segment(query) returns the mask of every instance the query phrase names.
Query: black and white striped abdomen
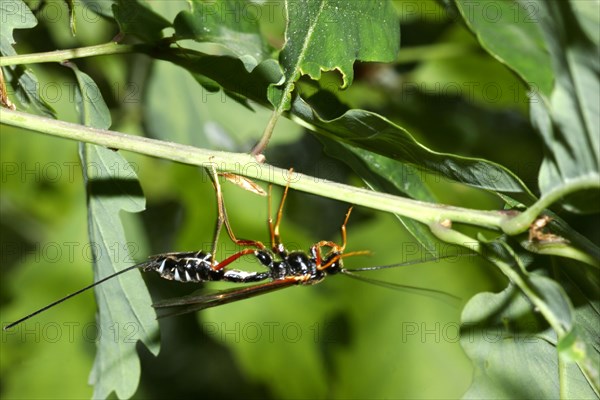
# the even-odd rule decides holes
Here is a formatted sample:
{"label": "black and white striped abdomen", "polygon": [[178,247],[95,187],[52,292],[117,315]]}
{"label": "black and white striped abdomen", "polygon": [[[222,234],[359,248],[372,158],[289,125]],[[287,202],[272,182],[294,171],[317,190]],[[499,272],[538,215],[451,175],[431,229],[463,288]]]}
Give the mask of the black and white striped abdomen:
{"label": "black and white striped abdomen", "polygon": [[193,282],[197,283],[202,282],[223,280],[224,270],[213,270],[211,262],[212,258],[211,253],[201,252],[177,253],[170,253],[160,254],[152,257],[143,269],[145,271],[156,271],[163,279],[185,282]]}

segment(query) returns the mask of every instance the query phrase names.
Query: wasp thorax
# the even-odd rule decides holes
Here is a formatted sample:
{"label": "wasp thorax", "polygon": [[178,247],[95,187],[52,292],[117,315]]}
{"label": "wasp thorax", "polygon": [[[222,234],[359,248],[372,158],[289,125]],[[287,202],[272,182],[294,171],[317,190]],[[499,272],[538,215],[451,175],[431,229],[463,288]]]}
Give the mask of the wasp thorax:
{"label": "wasp thorax", "polygon": [[308,257],[306,253],[298,251],[293,251],[287,256],[285,261],[286,261],[288,266],[289,274],[295,276],[309,275],[313,275],[316,271],[316,264],[315,260]]}

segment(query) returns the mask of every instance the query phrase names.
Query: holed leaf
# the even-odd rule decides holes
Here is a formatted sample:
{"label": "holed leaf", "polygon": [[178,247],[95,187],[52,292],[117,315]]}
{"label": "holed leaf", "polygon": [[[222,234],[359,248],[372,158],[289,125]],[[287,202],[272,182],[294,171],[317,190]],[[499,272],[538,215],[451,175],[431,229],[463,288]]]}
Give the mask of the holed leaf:
{"label": "holed leaf", "polygon": [[270,102],[281,112],[291,108],[291,93],[294,88],[294,83],[305,73],[313,79],[319,79],[322,71],[330,71],[336,69],[342,74],[343,89],[353,82],[353,65],[355,60],[387,62],[395,60],[399,49],[399,20],[390,2],[366,0],[358,2],[350,2],[343,0],[291,0],[286,2],[287,21],[285,46],[280,55],[280,62],[285,72],[285,84],[283,88],[277,88],[271,94]]}

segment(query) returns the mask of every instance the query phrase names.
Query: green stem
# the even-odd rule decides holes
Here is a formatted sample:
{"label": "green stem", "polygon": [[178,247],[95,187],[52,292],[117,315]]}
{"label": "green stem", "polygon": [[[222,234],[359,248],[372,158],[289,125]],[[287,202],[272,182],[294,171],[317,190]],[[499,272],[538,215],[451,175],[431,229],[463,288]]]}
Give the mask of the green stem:
{"label": "green stem", "polygon": [[8,66],[24,64],[28,64],[52,62],[61,62],[66,60],[96,56],[113,54],[130,53],[137,51],[137,45],[125,45],[114,42],[104,44],[91,46],[65,50],[58,50],[49,52],[0,57],[0,66]]}
{"label": "green stem", "polygon": [[533,253],[558,256],[566,258],[574,259],[595,267],[600,269],[600,261],[589,254],[564,242],[550,242],[546,243],[542,242],[539,243],[535,242],[526,241],[521,243],[522,247]]}
{"label": "green stem", "polygon": [[274,110],[261,138],[258,143],[253,149],[251,153],[255,156],[260,155],[264,150],[268,144],[272,135],[277,121],[280,115],[286,110],[286,106],[289,102],[288,99],[291,98],[291,94],[295,86],[294,80],[291,79],[286,82],[281,100],[278,105]]}
{"label": "green stem", "polygon": [[[499,259],[486,257],[490,261],[494,263],[501,271],[506,276],[520,289],[535,306],[536,310],[540,312],[556,332],[559,338],[562,338],[566,333],[561,323],[552,310],[545,301],[538,296],[534,289],[532,289],[528,283],[518,271],[505,262]],[[460,246],[467,247],[480,255],[484,254],[483,247],[478,241],[464,234],[449,228],[445,227],[440,224],[430,224],[430,229],[435,236],[447,243],[452,243]]]}
{"label": "green stem", "polygon": [[266,126],[262,136],[258,143],[253,149],[251,153],[256,156],[262,153],[262,151],[266,148],[274,130],[276,123],[278,119],[281,114],[279,110],[274,110]]}
{"label": "green stem", "polygon": [[[285,78],[285,84],[282,90],[282,95],[264,132],[257,146],[252,150],[252,154],[256,156],[260,154],[266,147],[271,137],[277,120],[281,114],[290,108],[292,91],[294,91],[295,83],[302,75],[301,70],[302,62],[307,53],[310,43],[313,38],[314,31],[314,26],[318,18],[315,18],[312,22],[307,34],[304,38],[303,42],[297,44],[302,46],[297,58],[293,64],[293,70],[287,71],[287,65],[281,65],[286,69]],[[322,12],[325,3],[324,2],[319,6],[318,15]]]}
{"label": "green stem", "polygon": [[[212,165],[218,170],[283,185],[288,183],[288,171],[256,162],[252,155],[211,151],[175,143],[128,135],[117,132],[92,128],[15,111],[3,109],[0,112],[0,123],[27,129],[56,136],[134,152],[188,164],[206,167]],[[289,185],[294,189],[366,207],[398,214],[428,224],[447,219],[454,222],[470,224],[497,230],[506,216],[502,211],[483,211],[442,205],[418,201],[367,190],[295,173]]]}
{"label": "green stem", "polygon": [[559,395],[561,400],[565,398],[565,400],[569,398],[567,384],[568,386],[569,382],[567,375],[567,364],[560,356],[560,354],[557,354],[558,364],[559,388]]}
{"label": "green stem", "polygon": [[524,232],[529,229],[534,220],[546,209],[551,205],[558,201],[565,196],[571,193],[587,189],[597,189],[600,187],[598,175],[593,176],[585,177],[573,180],[567,184],[562,185],[546,194],[522,213],[506,219],[501,226],[503,231],[510,235],[515,235]]}

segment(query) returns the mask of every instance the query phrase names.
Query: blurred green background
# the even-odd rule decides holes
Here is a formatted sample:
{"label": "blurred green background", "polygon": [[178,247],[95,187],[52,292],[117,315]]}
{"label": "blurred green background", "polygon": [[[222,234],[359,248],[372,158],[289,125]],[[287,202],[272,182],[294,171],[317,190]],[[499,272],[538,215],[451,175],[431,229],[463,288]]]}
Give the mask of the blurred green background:
{"label": "blurred green background", "polygon": [[[142,379],[136,398],[156,398],[204,395],[219,398],[440,398],[459,397],[471,383],[472,367],[459,345],[460,309],[428,297],[400,292],[336,276],[316,286],[293,288],[190,315],[161,320],[161,352],[157,358],[141,347]],[[344,92],[335,89],[340,77],[329,72],[319,84],[353,107],[376,111],[411,131],[418,139],[435,150],[483,157],[506,165],[533,187],[541,155],[540,146],[528,123],[525,87],[507,69],[484,53],[452,12],[433,2],[393,2],[402,20],[402,47],[408,55],[395,65],[356,64],[356,83]],[[91,282],[91,256],[87,241],[86,202],[76,143],[2,126],[0,153],[2,169],[0,222],[2,324],[12,321]],[[184,71],[163,62],[152,62],[143,55],[118,56],[75,60],[78,66],[96,81],[113,115],[113,130],[226,151],[248,151],[260,135],[271,111],[257,107],[254,113],[220,93],[207,93]],[[89,398],[93,390],[86,384],[94,356],[94,338],[99,334],[94,323],[95,303],[91,291],[67,302],[9,332],[2,332],[0,392],[3,398]],[[206,175],[200,169],[124,152],[138,174],[147,202],[147,210],[139,215],[121,215],[137,260],[158,252],[209,249],[216,215],[214,191]],[[476,292],[501,289],[505,282],[491,266],[469,256],[399,269],[373,272],[368,277],[450,292],[466,301]],[[383,265],[426,256],[394,216],[357,208],[348,225],[348,250],[372,250],[373,256],[348,258],[348,267]],[[115,25],[78,6],[77,37],[70,36],[66,9],[62,2],[50,2],[36,14],[40,22],[36,28],[16,33],[19,54],[105,43],[119,31]],[[266,155],[269,162],[280,167],[360,186],[360,180],[342,163],[326,156],[318,139],[288,120],[280,120]],[[305,249],[318,240],[340,241],[339,228],[349,205],[291,191],[280,232],[289,249]],[[228,213],[237,237],[268,241],[266,199],[223,182]],[[60,120],[78,122],[72,91],[75,80],[69,70],[55,63],[31,66],[39,80],[41,95],[56,109]],[[493,196],[429,176],[423,176],[442,203],[485,209],[500,209],[503,203]],[[162,281],[153,276],[144,276],[155,300],[191,293],[195,287]],[[264,32],[274,46],[281,46],[284,24],[280,17],[264,21]],[[182,1],[154,1],[151,5],[170,21],[186,3]],[[236,250],[223,234],[219,249],[221,258]],[[250,260],[242,260],[239,268],[255,268]],[[114,251],[124,255],[124,244],[115,244]],[[278,203],[282,190],[275,187],[274,201]],[[316,83],[304,82],[307,91]],[[226,287],[216,282],[209,289]],[[505,146],[517,140],[520,146]]]}

